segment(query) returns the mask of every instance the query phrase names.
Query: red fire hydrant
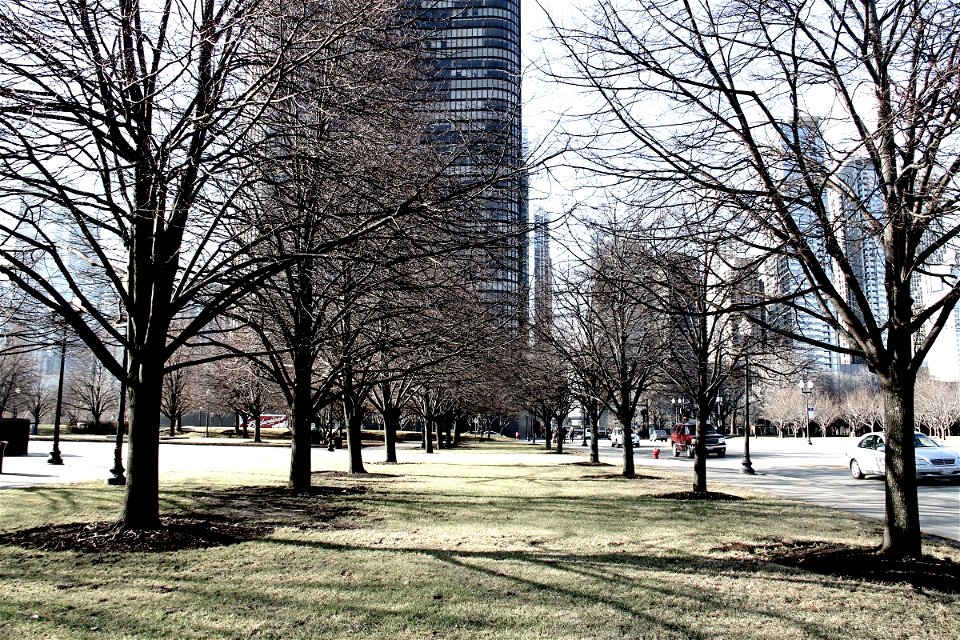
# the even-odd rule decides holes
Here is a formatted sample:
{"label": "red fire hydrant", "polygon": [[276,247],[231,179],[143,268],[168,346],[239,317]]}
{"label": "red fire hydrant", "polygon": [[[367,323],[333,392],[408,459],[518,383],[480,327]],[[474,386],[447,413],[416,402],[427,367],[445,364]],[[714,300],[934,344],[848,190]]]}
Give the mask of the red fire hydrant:
{"label": "red fire hydrant", "polygon": [[652,456],[654,459],[658,459],[660,454],[660,449],[655,447],[652,451]]}

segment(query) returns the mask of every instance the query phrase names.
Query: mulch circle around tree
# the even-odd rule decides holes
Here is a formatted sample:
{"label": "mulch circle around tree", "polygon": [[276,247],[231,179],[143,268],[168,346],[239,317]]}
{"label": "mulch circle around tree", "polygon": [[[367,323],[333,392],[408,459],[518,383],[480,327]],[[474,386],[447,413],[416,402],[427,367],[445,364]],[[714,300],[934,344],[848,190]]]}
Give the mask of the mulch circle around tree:
{"label": "mulch circle around tree", "polygon": [[704,492],[686,491],[682,491],[656,495],[652,497],[671,500],[691,500],[714,501],[742,501],[747,499],[745,498],[727,493],[708,491]]}
{"label": "mulch circle around tree", "polygon": [[603,462],[579,461],[575,462],[569,463],[564,463],[564,465],[582,466],[589,467],[608,467],[615,466],[611,464]]}
{"label": "mulch circle around tree", "polygon": [[179,517],[161,519],[161,528],[148,530],[130,530],[115,522],[77,523],[45,526],[16,531],[0,535],[0,545],[12,545],[34,550],[49,551],[74,551],[84,553],[162,552],[226,546],[262,537],[272,531],[272,527],[249,525],[228,521]]}
{"label": "mulch circle around tree", "polygon": [[739,551],[748,553],[759,559],[824,575],[884,584],[909,584],[917,593],[928,590],[960,594],[960,563],[925,555],[918,559],[904,559],[885,557],[875,548],[854,546],[817,541],[795,541],[758,545],[734,544],[716,548],[720,551]]}
{"label": "mulch circle around tree", "polygon": [[339,478],[355,480],[362,479],[391,479],[401,477],[395,474],[371,472],[357,474],[341,471],[324,470],[312,472],[312,477]]}
{"label": "mulch circle around tree", "polygon": [[179,516],[161,518],[161,527],[148,530],[131,530],[116,522],[77,523],[42,526],[0,534],[0,545],[10,545],[39,551],[73,551],[87,553],[163,552],[226,546],[264,537],[280,527],[296,527],[302,529],[324,529],[335,528],[362,514],[356,509],[329,499],[366,493],[369,488],[361,486],[314,486],[305,491],[295,492],[285,487],[267,486],[253,486],[190,491],[197,504],[195,511]]}
{"label": "mulch circle around tree", "polygon": [[605,474],[594,474],[581,476],[584,479],[619,480],[627,481],[646,480],[663,480],[663,477],[652,476],[637,474],[629,477],[625,476],[621,473],[609,473]]}

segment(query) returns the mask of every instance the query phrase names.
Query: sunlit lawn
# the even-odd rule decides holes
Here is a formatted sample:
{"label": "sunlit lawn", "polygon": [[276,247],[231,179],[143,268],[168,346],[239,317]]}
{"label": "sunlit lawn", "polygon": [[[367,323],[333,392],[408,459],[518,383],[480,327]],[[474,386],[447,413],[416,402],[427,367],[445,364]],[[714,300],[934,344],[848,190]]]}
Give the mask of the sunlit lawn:
{"label": "sunlit lawn", "polygon": [[[282,527],[263,539],[228,547],[172,553],[82,554],[0,547],[0,638],[572,638],[954,638],[960,607],[956,594],[914,593],[909,586],[860,583],[781,567],[718,549],[735,542],[760,543],[783,540],[818,540],[870,545],[879,542],[879,524],[843,514],[716,486],[712,488],[751,497],[745,502],[671,501],[653,495],[688,488],[688,478],[664,475],[635,481],[590,477],[616,473],[616,468],[556,464],[556,456],[543,455],[543,465],[516,465],[481,452],[504,452],[515,445],[472,445],[478,453],[465,464],[417,463],[367,466],[373,477],[318,477],[318,484],[367,485],[367,494],[328,499],[350,508],[351,515],[321,527]],[[0,492],[0,528],[4,531],[47,523],[116,519],[121,492],[99,484]],[[196,510],[198,490],[236,484],[227,477],[199,477],[163,492],[164,514]],[[957,548],[926,546],[926,552],[960,559]]]}

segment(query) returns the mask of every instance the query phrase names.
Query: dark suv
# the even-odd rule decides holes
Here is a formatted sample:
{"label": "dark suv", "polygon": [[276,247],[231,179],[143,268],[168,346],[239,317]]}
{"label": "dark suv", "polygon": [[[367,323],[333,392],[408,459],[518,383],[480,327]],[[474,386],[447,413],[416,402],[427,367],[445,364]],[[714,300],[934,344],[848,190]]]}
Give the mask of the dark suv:
{"label": "dark suv", "polygon": [[[689,458],[694,458],[696,443],[696,423],[682,423],[674,426],[670,436],[671,445],[676,458],[685,452]],[[706,455],[715,454],[719,457],[726,457],[726,444],[725,437],[717,432],[713,426],[707,425],[706,446]]]}

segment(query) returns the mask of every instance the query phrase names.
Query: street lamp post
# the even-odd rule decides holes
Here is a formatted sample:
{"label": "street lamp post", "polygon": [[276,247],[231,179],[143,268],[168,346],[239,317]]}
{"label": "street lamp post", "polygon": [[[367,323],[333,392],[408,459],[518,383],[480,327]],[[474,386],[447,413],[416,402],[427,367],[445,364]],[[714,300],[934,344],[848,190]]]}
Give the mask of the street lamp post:
{"label": "street lamp post", "polygon": [[744,455],[741,472],[745,474],[751,475],[755,474],[750,456],[750,378],[749,359],[745,357],[744,366],[745,375],[744,384],[744,422],[745,426]]}
{"label": "street lamp post", "polygon": [[47,461],[48,464],[57,465],[64,465],[59,446],[60,440],[60,424],[62,405],[64,378],[64,370],[67,342],[67,327],[64,325],[60,348],[60,359],[57,396],[55,408],[55,413],[53,443],[52,450]]}
{"label": "street lamp post", "polygon": [[[120,380],[120,391],[114,455],[114,466],[110,471],[111,475],[106,481],[108,485],[122,486],[126,484],[125,470],[122,461],[122,450],[125,427],[125,411],[127,388],[128,350],[125,338],[123,344],[122,373]],[[118,318],[118,323],[126,324],[127,319],[121,311]],[[128,335],[128,331],[124,334]]]}
{"label": "street lamp post", "polygon": [[813,445],[812,441],[810,437],[810,431],[811,409],[809,399],[813,389],[813,382],[809,380],[804,376],[798,385],[804,398],[805,410],[804,418],[805,420],[805,428],[808,445]]}
{"label": "street lamp post", "polygon": [[125,343],[124,345],[122,365],[123,369],[123,374],[120,381],[120,391],[117,426],[114,454],[114,467],[110,469],[111,477],[107,479],[107,484],[118,486],[126,485],[125,471],[122,461],[122,449],[125,430],[125,410],[127,390],[126,381],[128,362],[128,352]]}

